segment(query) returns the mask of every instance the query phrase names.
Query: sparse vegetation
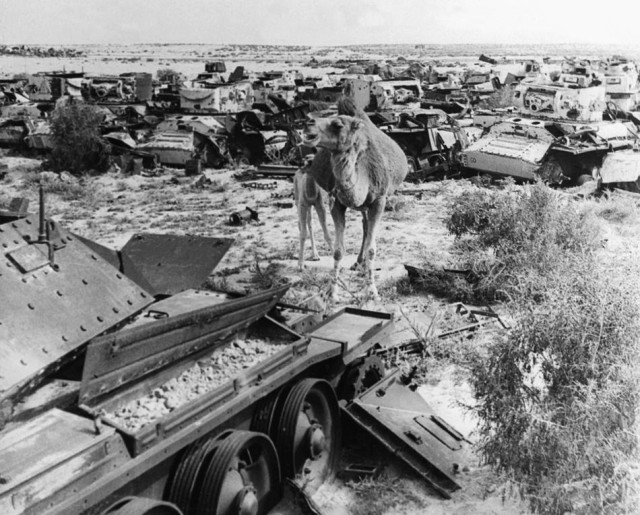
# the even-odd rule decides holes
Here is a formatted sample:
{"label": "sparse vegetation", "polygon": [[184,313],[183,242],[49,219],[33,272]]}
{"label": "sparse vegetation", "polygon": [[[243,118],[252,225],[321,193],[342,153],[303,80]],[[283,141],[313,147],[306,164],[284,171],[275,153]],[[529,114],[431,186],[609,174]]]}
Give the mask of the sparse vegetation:
{"label": "sparse vegetation", "polygon": [[362,481],[349,483],[355,492],[356,502],[350,508],[351,515],[383,515],[389,513],[401,513],[424,508],[424,500],[415,493],[415,487],[410,481],[384,476],[374,479],[366,479]]}
{"label": "sparse vegetation", "polygon": [[483,300],[507,299],[517,321],[511,331],[481,349],[466,356],[476,400],[475,411],[480,418],[480,452],[484,460],[511,479],[536,513],[552,514],[575,513],[633,513],[631,507],[640,500],[640,471],[635,468],[639,456],[636,415],[640,399],[640,375],[635,367],[640,357],[637,286],[627,273],[612,274],[610,268],[605,272],[595,250],[600,245],[594,220],[541,184],[521,188],[508,187],[503,191],[474,190],[455,199],[446,225],[457,238],[462,260],[477,276],[475,291]]}
{"label": "sparse vegetation", "polygon": [[501,190],[473,189],[453,199],[450,208],[450,215],[446,221],[447,228],[456,237],[461,266],[473,280],[473,296],[477,301],[489,302],[497,300],[506,300],[522,292],[522,288],[530,288],[528,294],[535,296],[539,293],[535,278],[547,276],[557,270],[572,270],[574,263],[599,246],[598,224],[590,212],[581,210],[542,183],[537,183],[530,186],[516,187],[512,184]]}
{"label": "sparse vegetation", "polygon": [[80,103],[70,103],[72,104],[57,106],[51,117],[51,125],[53,136],[53,146],[50,162],[52,169],[57,172],[67,171],[73,174],[85,174],[91,171],[104,172],[110,164],[110,146],[100,135],[99,126],[104,116],[93,106]]}

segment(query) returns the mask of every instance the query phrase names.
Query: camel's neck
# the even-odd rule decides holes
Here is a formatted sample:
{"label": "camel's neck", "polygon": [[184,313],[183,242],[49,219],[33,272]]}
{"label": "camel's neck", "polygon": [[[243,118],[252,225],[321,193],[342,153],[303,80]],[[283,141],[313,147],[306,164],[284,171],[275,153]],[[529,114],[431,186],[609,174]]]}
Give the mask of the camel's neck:
{"label": "camel's neck", "polygon": [[351,196],[353,195],[360,196],[360,190],[364,189],[366,194],[367,187],[366,182],[366,177],[357,173],[357,166],[358,160],[361,154],[362,150],[357,148],[352,148],[348,151],[344,152],[333,152],[331,156],[331,164],[338,188],[345,192],[349,191]]}

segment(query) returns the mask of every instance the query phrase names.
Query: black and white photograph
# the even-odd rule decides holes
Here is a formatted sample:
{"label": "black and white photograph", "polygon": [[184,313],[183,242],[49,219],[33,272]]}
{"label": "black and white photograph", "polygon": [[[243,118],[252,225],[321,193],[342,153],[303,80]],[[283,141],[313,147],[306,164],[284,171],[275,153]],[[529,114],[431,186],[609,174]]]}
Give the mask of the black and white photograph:
{"label": "black and white photograph", "polygon": [[2,3],[0,10],[0,515],[640,515],[640,4],[626,0],[321,0],[28,0]]}

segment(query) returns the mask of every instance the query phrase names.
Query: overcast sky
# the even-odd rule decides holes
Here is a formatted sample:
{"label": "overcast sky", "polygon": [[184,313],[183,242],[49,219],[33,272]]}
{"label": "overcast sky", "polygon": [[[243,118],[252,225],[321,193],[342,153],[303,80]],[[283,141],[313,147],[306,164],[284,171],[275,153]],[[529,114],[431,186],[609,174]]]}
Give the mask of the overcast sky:
{"label": "overcast sky", "polygon": [[306,0],[30,0],[16,1],[4,0],[0,5],[0,43],[65,44],[100,43],[227,43],[337,45],[365,43],[606,43],[640,46],[640,0]]}

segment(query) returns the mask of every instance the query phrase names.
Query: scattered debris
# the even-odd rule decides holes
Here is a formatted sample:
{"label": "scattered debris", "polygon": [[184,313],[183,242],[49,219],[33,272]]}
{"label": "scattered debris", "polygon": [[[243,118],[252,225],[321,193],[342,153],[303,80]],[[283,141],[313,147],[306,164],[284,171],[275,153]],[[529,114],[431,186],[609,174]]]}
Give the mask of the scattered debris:
{"label": "scattered debris", "polygon": [[230,215],[229,220],[230,225],[243,225],[250,221],[259,221],[258,215],[257,211],[253,210],[247,206],[243,211],[236,212]]}

